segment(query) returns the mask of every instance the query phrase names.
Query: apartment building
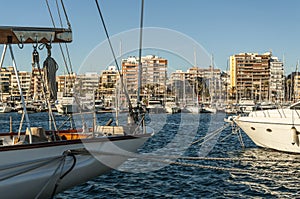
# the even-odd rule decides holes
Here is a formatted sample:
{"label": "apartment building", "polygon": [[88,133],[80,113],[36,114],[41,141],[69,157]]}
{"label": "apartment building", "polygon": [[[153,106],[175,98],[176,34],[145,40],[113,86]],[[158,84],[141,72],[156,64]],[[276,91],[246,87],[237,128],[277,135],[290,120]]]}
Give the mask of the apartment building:
{"label": "apartment building", "polygon": [[177,89],[177,92],[184,93],[180,96],[184,98],[189,98],[188,94],[189,95],[193,95],[195,99],[196,89],[202,101],[206,101],[211,100],[211,98],[215,99],[220,98],[221,95],[227,92],[222,92],[224,88],[221,79],[221,70],[210,66],[210,67],[206,68],[194,67],[188,69],[186,73],[181,70],[178,70],[170,74],[170,78],[168,82],[169,87]]}
{"label": "apartment building", "polygon": [[300,100],[300,73],[298,72],[293,72],[287,76],[286,81],[285,91],[286,99],[287,101],[291,101],[295,102],[299,100]]}
{"label": "apartment building", "polygon": [[[28,100],[40,100],[44,99],[43,88],[44,84],[43,75],[43,70],[40,71],[36,68],[32,67],[32,71],[31,72],[23,71],[19,71],[18,74],[23,94],[24,98]],[[1,68],[0,77],[0,83],[2,90],[1,89],[2,100],[6,101],[7,100],[11,99],[12,100],[20,100],[20,92],[18,86],[17,80],[13,67],[10,66],[6,68]]]}
{"label": "apartment building", "polygon": [[189,79],[194,80],[197,78],[202,78],[209,79],[214,78],[219,79],[221,74],[221,70],[216,68],[214,68],[211,66],[207,67],[209,68],[194,67],[190,68],[187,70],[188,76]]}
{"label": "apartment building", "polygon": [[118,79],[119,81],[120,76],[115,66],[109,66],[107,70],[102,71],[100,75],[99,87],[98,88],[100,97],[102,95],[113,95],[115,92],[116,87],[117,83]]}
{"label": "apartment building", "polygon": [[[141,89],[142,89],[141,93],[145,93],[150,92],[148,88],[153,87],[155,90],[151,89],[151,96],[157,96],[162,95],[165,93],[167,77],[167,70],[168,60],[157,56],[151,55],[147,55],[149,56],[142,57],[142,68]],[[125,84],[129,92],[129,94],[133,95],[137,92],[138,86],[138,67],[139,59],[135,57],[130,57],[122,60],[122,71],[124,79]]]}
{"label": "apartment building", "polygon": [[[44,71],[42,70],[37,69],[39,68],[32,67],[31,80],[30,90],[31,94],[33,100],[44,100],[45,97],[48,97],[49,94],[47,93],[46,89],[42,88],[45,86],[44,73]],[[45,95],[47,96],[44,96]]]}
{"label": "apartment building", "polygon": [[285,88],[284,86],[285,82],[284,71],[284,67],[283,62],[278,59],[278,57],[276,57],[272,56],[270,60],[270,96],[272,100],[277,101],[282,101],[284,100],[285,92]]}
{"label": "apartment building", "polygon": [[[19,77],[20,83],[25,100],[30,100],[32,99],[31,90],[31,72],[22,71],[18,71],[18,75]],[[18,86],[17,78],[15,73],[12,70],[11,77],[10,89],[11,93],[11,99],[20,99],[20,92]]]}
{"label": "apartment building", "polygon": [[295,74],[294,72],[293,79],[293,85],[292,89],[294,93],[293,94],[293,99],[295,102],[299,100],[300,98],[300,75],[297,71]]}
{"label": "apartment building", "polygon": [[6,101],[10,98],[11,94],[10,85],[11,81],[12,67],[7,67],[9,68],[1,68],[0,73],[0,93],[1,91],[0,100],[2,101]]}
{"label": "apartment building", "polygon": [[98,74],[94,72],[88,72],[90,73],[81,74],[76,76],[75,85],[75,91],[78,92],[83,95],[88,94],[89,94],[93,95],[96,90],[98,89],[99,85],[99,74]]}
{"label": "apartment building", "polygon": [[74,88],[76,76],[76,74],[74,73],[71,74],[63,75],[56,76],[57,87],[58,95],[59,95],[58,98],[61,98],[63,96],[71,96],[74,92]]}
{"label": "apartment building", "polygon": [[[230,91],[231,97],[237,100],[244,99],[269,100],[270,96],[270,81],[271,73],[270,68],[271,52],[262,54],[254,53],[241,53],[236,55],[230,56]],[[274,67],[277,66],[274,62],[273,64]],[[275,58],[273,61],[275,62]]]}

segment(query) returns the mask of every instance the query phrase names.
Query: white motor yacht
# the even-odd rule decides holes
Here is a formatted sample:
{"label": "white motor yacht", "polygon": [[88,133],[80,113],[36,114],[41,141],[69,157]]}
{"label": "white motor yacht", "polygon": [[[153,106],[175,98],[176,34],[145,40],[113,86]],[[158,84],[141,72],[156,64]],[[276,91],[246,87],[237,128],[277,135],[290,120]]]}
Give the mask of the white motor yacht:
{"label": "white motor yacht", "polygon": [[232,122],[243,130],[252,140],[257,146],[273,149],[280,151],[296,153],[300,153],[300,140],[299,136],[300,132],[300,102],[298,102],[287,108],[284,108],[268,110],[263,110],[253,111],[247,116],[237,116],[229,117],[228,121]]}

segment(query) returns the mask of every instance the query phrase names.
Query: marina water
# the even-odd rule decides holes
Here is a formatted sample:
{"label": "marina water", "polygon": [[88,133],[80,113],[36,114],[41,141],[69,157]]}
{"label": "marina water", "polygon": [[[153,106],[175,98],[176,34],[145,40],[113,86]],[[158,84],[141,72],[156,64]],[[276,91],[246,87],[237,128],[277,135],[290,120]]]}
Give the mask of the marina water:
{"label": "marina water", "polygon": [[[186,166],[178,164],[168,164],[164,162],[153,161],[137,158],[131,158],[116,170],[95,178],[81,185],[77,186],[55,196],[55,198],[258,198],[295,198],[300,194],[299,175],[289,176],[270,174],[263,175],[256,173],[234,173],[234,172],[200,168],[196,166]],[[219,133],[214,133],[224,125],[225,113],[193,115],[195,114],[151,114],[147,119],[147,124],[156,130],[156,135],[148,141],[137,153],[147,156],[179,156],[231,158],[243,158],[299,160],[299,162],[273,162],[215,161],[201,160],[195,161],[178,159],[173,161],[216,167],[216,168],[232,168],[273,172],[292,172],[296,174],[300,165],[300,159],[298,155],[279,152],[258,148],[246,135],[242,133],[245,149],[242,148],[237,135],[232,133],[230,126]],[[9,116],[13,117],[13,130],[17,131],[19,127],[20,113],[0,114],[1,131],[5,132],[9,131]],[[48,113],[36,113],[29,116],[33,126],[43,126],[48,129]],[[104,123],[114,115],[107,113],[97,115],[98,121]],[[64,123],[68,116],[56,115],[58,126]],[[210,138],[194,144],[191,143],[211,134]],[[126,115],[121,115],[120,122],[124,122]],[[70,124],[66,123],[68,129]],[[75,120],[75,124],[80,122]]]}

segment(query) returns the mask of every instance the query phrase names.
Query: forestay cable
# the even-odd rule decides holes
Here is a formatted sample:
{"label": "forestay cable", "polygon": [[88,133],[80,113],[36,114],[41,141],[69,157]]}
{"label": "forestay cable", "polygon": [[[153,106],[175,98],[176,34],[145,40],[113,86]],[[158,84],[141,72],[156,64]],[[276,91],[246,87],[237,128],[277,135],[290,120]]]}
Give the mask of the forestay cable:
{"label": "forestay cable", "polygon": [[[65,64],[65,66],[67,70],[68,74],[70,74],[70,72],[66,59],[61,43],[59,43],[60,50],[62,55],[63,60]],[[56,27],[54,19],[52,13],[48,0],[44,0],[46,1],[46,6],[47,4],[48,11],[50,15],[51,20],[54,28]],[[69,24],[68,17],[67,19],[67,20]],[[69,27],[70,29],[70,26]]]}
{"label": "forestay cable", "polygon": [[105,33],[107,39],[109,44],[112,55],[113,55],[114,61],[116,65],[118,72],[119,73],[122,86],[123,87],[125,91],[125,95],[126,99],[128,102],[129,113],[131,117],[132,118],[133,118],[135,122],[137,122],[137,118],[133,112],[133,109],[129,95],[126,88],[124,84],[123,74],[121,73],[119,65],[113,48],[111,42],[108,32],[108,31],[105,24],[104,18],[101,11],[100,6],[97,0],[95,0],[96,5],[98,10]]}

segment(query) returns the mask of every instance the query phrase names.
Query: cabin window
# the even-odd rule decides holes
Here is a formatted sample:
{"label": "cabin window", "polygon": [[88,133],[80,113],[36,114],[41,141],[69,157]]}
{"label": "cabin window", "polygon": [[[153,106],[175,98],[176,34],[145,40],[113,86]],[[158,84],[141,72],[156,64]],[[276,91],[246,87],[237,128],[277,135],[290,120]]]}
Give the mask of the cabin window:
{"label": "cabin window", "polygon": [[253,127],[251,127],[251,130],[257,130]]}
{"label": "cabin window", "polygon": [[268,132],[272,132],[272,130],[268,128],[268,129],[265,130]]}

